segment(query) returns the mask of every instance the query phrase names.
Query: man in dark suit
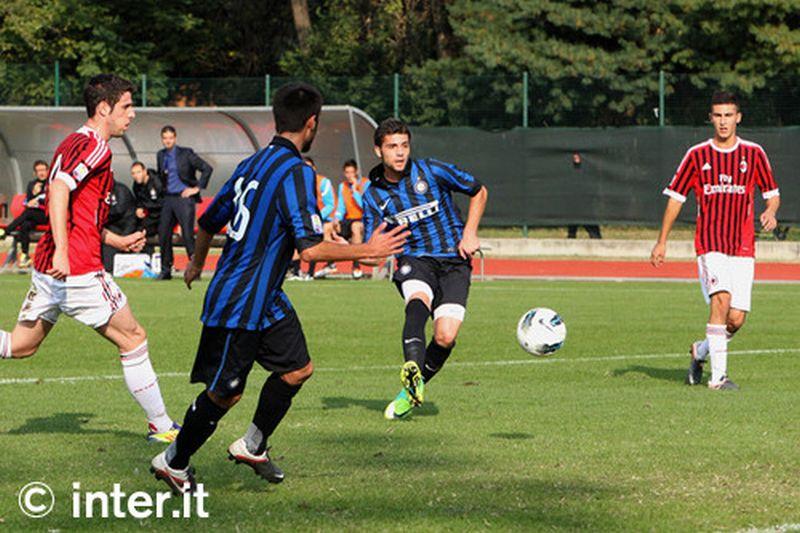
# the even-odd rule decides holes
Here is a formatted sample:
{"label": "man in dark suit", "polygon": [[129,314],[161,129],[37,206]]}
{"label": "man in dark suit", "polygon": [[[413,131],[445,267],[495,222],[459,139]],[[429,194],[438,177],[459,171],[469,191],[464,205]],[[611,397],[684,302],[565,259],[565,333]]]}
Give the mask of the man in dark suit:
{"label": "man in dark suit", "polygon": [[195,204],[200,201],[200,191],[206,188],[212,173],[212,167],[201,158],[190,148],[178,146],[176,142],[176,129],[168,124],[161,129],[161,138],[164,148],[157,153],[157,171],[164,189],[164,201],[159,224],[159,236],[161,252],[161,274],[158,279],[171,279],[171,269],[173,262],[172,237],[172,229],[175,223],[179,223],[187,252],[190,257],[194,254],[194,238]]}

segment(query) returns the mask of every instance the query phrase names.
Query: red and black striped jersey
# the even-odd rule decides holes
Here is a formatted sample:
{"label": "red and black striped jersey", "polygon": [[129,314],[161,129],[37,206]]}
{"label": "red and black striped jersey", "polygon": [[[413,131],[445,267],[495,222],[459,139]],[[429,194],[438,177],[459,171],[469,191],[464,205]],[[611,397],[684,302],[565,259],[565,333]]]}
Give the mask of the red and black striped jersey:
{"label": "red and black striped jersey", "polygon": [[732,148],[723,149],[716,146],[711,139],[690,148],[685,155],[669,185],[662,191],[668,196],[683,203],[690,191],[694,191],[697,204],[697,217],[695,243],[696,253],[700,255],[710,252],[718,252],[734,256],[755,256],[754,199],[755,186],[759,188],[764,199],[779,196],[779,191],[767,155],[760,145],[738,138]]}
{"label": "red and black striped jersey", "polygon": [[[113,187],[113,173],[111,169],[111,152],[107,143],[97,131],[87,126],[83,126],[64,140],[57,148],[51,166],[49,181],[60,180],[70,186],[70,195],[68,217],[68,253],[70,265],[70,275],[78,275],[103,270],[101,250],[101,234],[108,217],[110,193]],[[51,268],[55,247],[52,233],[49,228],[37,245],[33,267],[44,274]],[[49,204],[50,190],[49,186],[45,203]]]}

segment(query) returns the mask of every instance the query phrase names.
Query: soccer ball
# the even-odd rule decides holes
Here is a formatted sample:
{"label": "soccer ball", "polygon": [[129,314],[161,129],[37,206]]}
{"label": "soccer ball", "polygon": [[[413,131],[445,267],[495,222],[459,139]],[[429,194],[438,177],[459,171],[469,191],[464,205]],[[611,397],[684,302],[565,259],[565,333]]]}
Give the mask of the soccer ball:
{"label": "soccer ball", "polygon": [[528,311],[520,318],[517,328],[517,339],[521,347],[530,354],[537,356],[547,356],[561,348],[566,338],[566,326],[558,313],[548,308],[535,308]]}

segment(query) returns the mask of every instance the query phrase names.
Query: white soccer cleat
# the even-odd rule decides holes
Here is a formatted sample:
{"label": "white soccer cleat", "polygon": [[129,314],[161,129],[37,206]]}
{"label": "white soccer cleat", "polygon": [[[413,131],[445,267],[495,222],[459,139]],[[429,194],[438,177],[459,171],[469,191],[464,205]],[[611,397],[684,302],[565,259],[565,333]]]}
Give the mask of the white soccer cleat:
{"label": "white soccer cleat", "polygon": [[151,462],[150,472],[155,475],[156,479],[164,481],[170,488],[174,494],[181,494],[189,492],[193,492],[196,488],[196,484],[194,476],[194,469],[190,466],[182,470],[170,467],[166,459],[166,450],[155,456]]}

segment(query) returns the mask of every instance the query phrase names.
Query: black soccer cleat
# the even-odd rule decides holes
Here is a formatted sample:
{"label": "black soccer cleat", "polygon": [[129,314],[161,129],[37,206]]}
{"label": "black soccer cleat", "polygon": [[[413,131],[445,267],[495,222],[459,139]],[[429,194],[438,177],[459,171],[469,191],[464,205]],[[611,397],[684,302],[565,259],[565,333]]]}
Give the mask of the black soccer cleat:
{"label": "black soccer cleat", "polygon": [[698,341],[693,343],[690,349],[690,354],[691,358],[690,365],[685,382],[688,385],[697,385],[701,384],[703,373],[703,362],[697,359],[697,348],[701,341]]}
{"label": "black soccer cleat", "polygon": [[255,455],[248,450],[244,438],[240,438],[229,446],[228,451],[228,459],[238,464],[244,464],[252,468],[257,475],[268,482],[276,484],[280,483],[284,480],[285,476],[283,472],[270,458],[267,449],[260,455]]}

